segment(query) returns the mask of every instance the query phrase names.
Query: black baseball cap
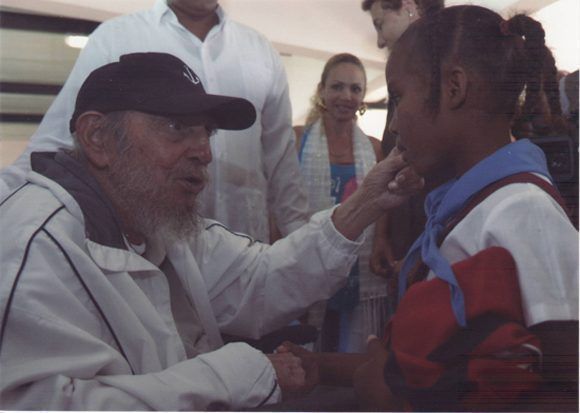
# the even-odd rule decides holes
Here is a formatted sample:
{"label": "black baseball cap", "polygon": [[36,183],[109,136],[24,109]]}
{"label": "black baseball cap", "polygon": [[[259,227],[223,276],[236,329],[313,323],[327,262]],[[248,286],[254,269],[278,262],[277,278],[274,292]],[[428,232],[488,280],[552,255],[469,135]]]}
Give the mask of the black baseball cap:
{"label": "black baseball cap", "polygon": [[167,117],[184,117],[198,115],[208,115],[215,123],[217,129],[240,130],[250,127],[256,119],[256,112],[252,103],[242,98],[207,94],[204,89],[198,76],[181,59],[166,53],[133,53],[121,56],[119,60],[96,69],[85,80],[78,93],[74,112],[69,125],[70,131],[74,132],[77,118],[83,113],[90,110],[106,113],[115,111],[132,110]]}

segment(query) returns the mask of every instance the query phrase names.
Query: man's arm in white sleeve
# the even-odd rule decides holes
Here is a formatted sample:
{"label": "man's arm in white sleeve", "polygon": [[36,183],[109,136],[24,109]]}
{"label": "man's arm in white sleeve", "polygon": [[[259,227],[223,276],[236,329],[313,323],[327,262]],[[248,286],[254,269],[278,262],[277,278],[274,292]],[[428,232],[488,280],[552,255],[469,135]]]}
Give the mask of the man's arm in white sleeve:
{"label": "man's arm in white sleeve", "polygon": [[394,153],[370,171],[360,188],[342,204],[333,209],[317,212],[311,219],[309,223],[271,246],[250,241],[246,237],[230,233],[222,226],[217,223],[203,233],[204,241],[197,244],[196,259],[204,276],[213,309],[222,332],[243,337],[258,338],[289,323],[315,302],[329,298],[343,285],[351,266],[356,260],[364,229],[380,217],[385,210],[398,205],[410,194],[418,191],[422,186],[422,182],[405,163],[400,154]]}
{"label": "man's arm in white sleeve", "polygon": [[[152,341],[146,334],[133,344],[127,340],[115,340],[123,331],[112,333],[83,288],[76,288],[74,269],[48,237],[40,234],[28,251],[28,258],[8,309],[1,316],[6,317],[0,354],[0,409],[11,410],[138,410],[221,410],[255,408],[261,404],[279,402],[280,394],[274,368],[265,355],[243,343],[234,343],[188,360],[180,359],[169,343],[166,348],[152,346]],[[2,285],[5,292],[10,291],[8,279],[14,279],[14,265],[7,265]],[[129,319],[132,314],[118,314],[119,318]],[[91,267],[87,262],[81,267]],[[42,269],[44,276],[37,275]]]}

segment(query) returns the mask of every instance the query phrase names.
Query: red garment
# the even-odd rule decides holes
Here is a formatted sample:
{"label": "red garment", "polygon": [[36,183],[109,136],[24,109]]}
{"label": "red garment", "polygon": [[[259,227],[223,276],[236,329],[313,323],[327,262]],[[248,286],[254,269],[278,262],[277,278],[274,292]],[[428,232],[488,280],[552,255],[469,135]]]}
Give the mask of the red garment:
{"label": "red garment", "polygon": [[540,341],[525,328],[516,268],[511,254],[504,248],[492,247],[451,266],[464,293],[466,306],[467,328],[461,328],[457,323],[451,307],[449,284],[437,278],[413,284],[402,299],[396,313],[387,327],[386,342],[390,352],[389,358],[385,366],[385,380],[394,393],[407,399],[411,407],[416,410],[501,410],[511,405],[525,391],[533,390],[542,380],[536,368],[540,357]]}

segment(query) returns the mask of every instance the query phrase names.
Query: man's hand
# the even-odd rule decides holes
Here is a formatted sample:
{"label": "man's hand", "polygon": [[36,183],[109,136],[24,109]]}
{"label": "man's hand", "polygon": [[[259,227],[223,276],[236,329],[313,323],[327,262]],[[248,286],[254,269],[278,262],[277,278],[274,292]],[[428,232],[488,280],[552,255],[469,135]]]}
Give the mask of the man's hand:
{"label": "man's hand", "polygon": [[276,349],[278,354],[291,354],[299,358],[301,362],[301,365],[305,372],[305,381],[304,386],[301,390],[301,392],[310,392],[315,386],[319,384],[319,366],[315,354],[298,345],[288,341],[286,341]]}
{"label": "man's hand", "polygon": [[394,148],[387,158],[375,165],[365,178],[360,188],[334,211],[332,219],[337,230],[349,239],[355,240],[367,226],[374,222],[387,210],[400,204],[409,196],[421,190],[425,181],[415,173],[411,167],[407,165],[398,149]]}
{"label": "man's hand", "polygon": [[358,402],[362,410],[375,411],[402,411],[403,406],[401,402],[393,396],[385,381],[383,370],[388,356],[388,353],[384,345],[378,338],[371,336],[368,341],[367,350],[368,360],[357,369],[354,375],[354,387]]}
{"label": "man's hand", "polygon": [[276,350],[279,352],[290,352],[301,358],[303,366],[306,372],[306,389],[312,388],[318,384],[333,386],[352,387],[354,373],[358,367],[364,363],[367,359],[367,354],[349,353],[335,353],[311,352],[301,347],[289,342],[285,342]]}
{"label": "man's hand", "polygon": [[267,354],[267,355],[275,370],[278,382],[284,397],[297,393],[301,393],[305,391],[306,385],[306,373],[302,367],[302,363],[299,357],[297,357],[290,353],[279,353],[275,354]]}
{"label": "man's hand", "polygon": [[366,176],[360,189],[364,194],[367,199],[375,201],[384,211],[401,204],[407,197],[416,193],[422,189],[424,182],[404,160],[399,149],[396,146],[385,159],[377,164]]}

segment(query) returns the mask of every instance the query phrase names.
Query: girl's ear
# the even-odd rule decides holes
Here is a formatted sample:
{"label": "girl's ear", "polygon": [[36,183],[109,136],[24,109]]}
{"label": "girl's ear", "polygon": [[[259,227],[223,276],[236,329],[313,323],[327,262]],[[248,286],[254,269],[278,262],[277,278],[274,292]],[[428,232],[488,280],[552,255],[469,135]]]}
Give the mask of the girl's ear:
{"label": "girl's ear", "polygon": [[469,84],[467,73],[461,66],[452,66],[446,73],[442,86],[442,95],[444,102],[449,110],[455,110],[463,107],[467,99]]}
{"label": "girl's ear", "polygon": [[81,146],[86,157],[93,166],[99,169],[103,169],[110,165],[110,154],[106,146],[105,138],[101,132],[104,116],[101,112],[89,111],[80,115],[76,121],[75,130],[77,140]]}

